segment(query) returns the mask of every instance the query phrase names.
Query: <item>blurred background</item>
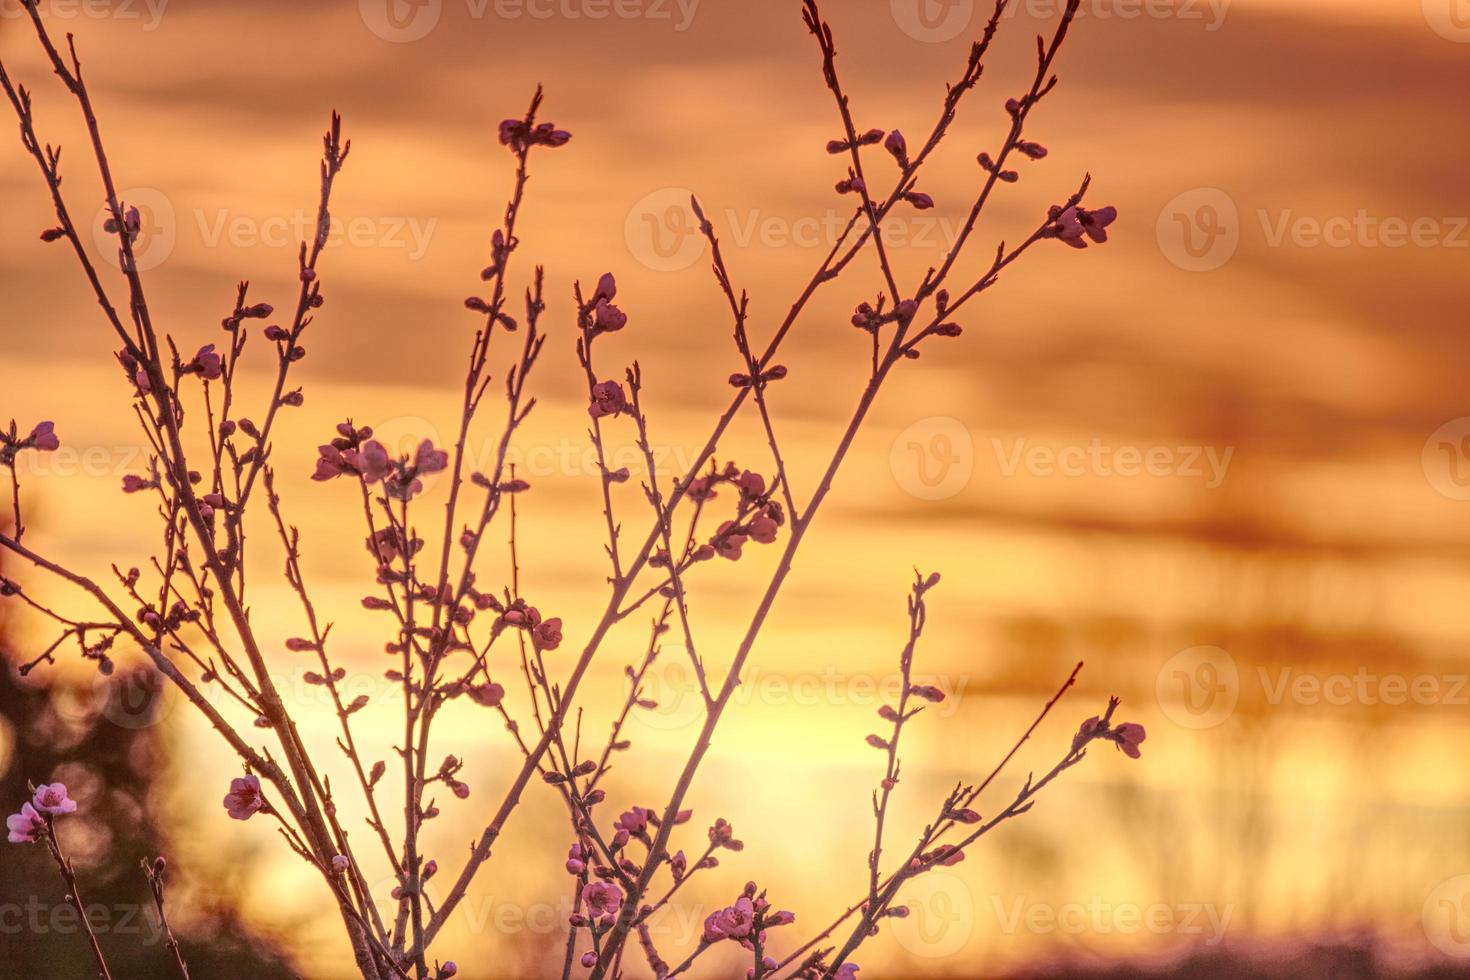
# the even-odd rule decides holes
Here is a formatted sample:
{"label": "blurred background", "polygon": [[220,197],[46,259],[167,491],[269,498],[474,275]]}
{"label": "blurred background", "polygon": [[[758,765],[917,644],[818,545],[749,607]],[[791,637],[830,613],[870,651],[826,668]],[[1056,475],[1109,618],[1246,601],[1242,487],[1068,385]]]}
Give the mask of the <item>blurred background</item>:
{"label": "blurred background", "polygon": [[[960,318],[967,331],[896,374],[805,547],[692,795],[691,851],[718,815],[747,843],[656,922],[666,959],[752,877],[798,919],[777,945],[806,939],[862,895],[879,754],[862,745],[896,673],[912,568],[943,572],[916,669],[951,695],[909,729],[890,841],[904,848],[951,785],[988,773],[1079,659],[1082,679],[979,808],[991,814],[1114,693],[1150,734],[1140,761],[1100,750],[959,864],[914,883],[911,909],[860,955],[864,977],[1470,976],[1470,621],[1470,409],[1465,392],[1470,206],[1464,193],[1470,6],[1459,0],[1084,0],[1055,91],[1027,127],[1052,152],[996,197],[961,273],[978,277],[998,241],[1023,237],[1091,171],[1091,204],[1119,207],[1112,243],[1082,253],[1044,242]],[[597,485],[573,345],[572,281],[614,270],[630,326],[602,346],[602,363],[641,361],[663,479],[682,473],[726,399],[739,359],[686,200],[699,194],[764,343],[850,213],[831,188],[843,169],[822,147],[840,131],[795,0],[256,0],[46,0],[43,16],[77,37],[124,198],[146,215],[140,249],[155,317],[188,350],[216,340],[239,278],[280,308],[294,295],[295,249],[314,221],[320,132],[336,107],[354,146],[333,203],[338,225],[321,264],[326,299],[298,371],[307,396],[275,440],[287,514],[305,533],[306,573],[354,692],[373,697],[357,728],[370,757],[391,759],[397,689],[382,678],[382,625],[353,614],[372,577],[349,487],[310,483],[315,448],[346,415],[397,444],[450,441],[473,319],[465,310],[509,190],[510,162],[494,131],[545,84],[545,113],[575,139],[535,162],[517,264],[545,263],[550,340],[533,388],[540,401],[512,457],[536,490],[520,500],[522,591],[567,631],[552,668],[568,668],[602,606],[605,571]],[[178,928],[197,955],[196,977],[349,976],[326,893],[262,822],[227,822],[218,803],[237,764],[189,709],[153,687],[125,650],[113,679],[73,662],[0,685],[0,763],[9,811],[29,781],[65,778],[89,815],[65,826],[85,882],[112,908],[144,901],[137,860],[163,851],[174,867]],[[154,538],[152,504],[120,494],[121,476],[147,468],[105,327],[68,254],[36,239],[54,220],[34,165],[13,137],[0,142],[0,415],[55,420],[63,451],[22,460],[32,547],[96,576],[145,562]],[[468,979],[559,975],[568,898],[561,802],[533,792],[440,943]],[[982,0],[827,2],[856,121],[921,139],[990,9]],[[920,183],[937,208],[897,214],[887,237],[896,264],[911,283],[950,246],[980,182],[974,155],[997,146],[1061,0],[1012,0],[983,79]],[[879,282],[867,257],[814,301],[787,347],[791,378],[771,392],[795,482],[809,494],[866,377],[868,346],[846,318]],[[676,650],[655,678],[659,708],[635,715],[608,806],[665,800],[697,728],[700,707]],[[471,798],[442,804],[426,853],[452,872],[520,762],[501,725],[468,708],[449,717],[437,747],[464,756]],[[62,903],[39,849],[9,849],[0,869],[0,959],[22,975],[82,975],[80,938],[10,910]],[[41,137],[61,144],[73,212],[95,220],[98,262],[112,262],[75,109],[48,70],[15,0],[0,0],[0,58],[34,90]],[[332,714],[281,642],[302,630],[273,545],[257,534],[251,606],[303,728],[337,767]],[[693,607],[701,647],[716,667],[730,658],[776,550],[749,549],[742,563],[702,568]],[[636,616],[606,645],[584,694],[586,738],[606,731],[648,627]],[[120,977],[164,975],[155,936],[105,932]],[[42,623],[12,604],[0,609],[11,662],[32,659],[49,640]],[[759,428],[745,418],[719,454],[768,470]],[[13,565],[6,572],[66,609],[77,597]],[[630,529],[646,522],[636,480],[619,501]],[[501,548],[480,573],[486,583],[507,575]],[[489,461],[498,432],[484,428],[473,451]],[[262,405],[264,374],[245,384]]]}

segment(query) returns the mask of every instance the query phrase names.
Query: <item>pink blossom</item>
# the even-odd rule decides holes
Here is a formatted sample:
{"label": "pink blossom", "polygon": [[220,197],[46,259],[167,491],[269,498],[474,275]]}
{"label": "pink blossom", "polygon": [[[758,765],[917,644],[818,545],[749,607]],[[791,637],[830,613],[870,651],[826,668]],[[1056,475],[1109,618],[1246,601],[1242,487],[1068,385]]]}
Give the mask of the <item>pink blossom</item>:
{"label": "pink blossom", "polygon": [[68,797],[68,791],[65,785],[59,782],[52,784],[44,784],[36,788],[32,801],[36,809],[43,813],[55,816],[76,812],[77,807],[76,802]]}
{"label": "pink blossom", "polygon": [[565,867],[569,874],[579,875],[586,871],[586,865],[581,844],[576,842],[569,848]]}
{"label": "pink blossom", "polygon": [[8,841],[12,843],[31,843],[37,841],[46,831],[46,821],[28,801],[18,813],[7,817]]}
{"label": "pink blossom", "polygon": [[743,547],[748,540],[748,536],[736,530],[736,521],[726,521],[720,526],[714,539],[711,543],[721,557],[734,561],[741,557]]}
{"label": "pink blossom", "polygon": [[232,779],[230,793],[224,797],[223,802],[231,818],[244,821],[266,807],[258,777],[252,775]]}
{"label": "pink blossom", "polygon": [[1080,249],[1088,247],[1086,238],[1097,244],[1105,243],[1108,239],[1106,229],[1117,219],[1117,208],[1109,206],[1095,211],[1090,211],[1077,207],[1072,207],[1058,215],[1053,226],[1054,236],[1071,247]]}
{"label": "pink blossom", "polygon": [[595,920],[600,920],[603,925],[611,925],[622,904],[623,896],[620,890],[614,885],[607,882],[598,881],[589,883],[583,888],[582,897],[588,916]]}
{"label": "pink blossom", "polygon": [[222,357],[216,352],[213,343],[199,349],[191,363],[185,369],[199,374],[207,380],[216,380],[223,376]]}
{"label": "pink blossom", "polygon": [[331,861],[331,866],[334,873],[341,874],[345,873],[348,869],[350,865],[349,859],[343,855],[339,854],[334,856]]}
{"label": "pink blossom", "polygon": [[602,300],[610,301],[615,298],[617,289],[615,278],[610,271],[601,276],[592,298],[594,302]]}
{"label": "pink blossom", "polygon": [[[343,457],[343,452],[333,445],[319,445],[316,449],[318,456],[316,463],[316,472],[312,474],[312,480],[333,480],[348,472],[347,461]],[[122,489],[128,489],[128,480],[125,476],[122,480]]]}
{"label": "pink blossom", "polygon": [[49,452],[56,451],[60,445],[59,439],[54,431],[54,423],[50,421],[43,421],[35,426],[26,440],[26,444],[42,452]]}
{"label": "pink blossom", "polygon": [[555,650],[562,642],[561,619],[557,617],[553,617],[535,626],[531,631],[533,642],[538,650]]}
{"label": "pink blossom", "polygon": [[124,493],[137,493],[155,487],[156,485],[155,481],[133,474],[128,474],[123,476],[122,481],[122,489]]}
{"label": "pink blossom", "polygon": [[1114,739],[1120,750],[1130,757],[1136,759],[1140,757],[1141,753],[1139,746],[1146,738],[1146,731],[1142,725],[1135,723],[1122,723],[1113,732]]}
{"label": "pink blossom", "polygon": [[588,410],[590,416],[595,419],[621,414],[627,407],[626,395],[620,383],[610,380],[597,383],[592,390],[592,400]]}
{"label": "pink blossom", "polygon": [[635,806],[620,815],[615,828],[621,828],[634,835],[644,832],[649,823],[650,811],[642,807]]}
{"label": "pink blossom", "polygon": [[432,442],[426,439],[421,442],[416,451],[414,466],[419,472],[430,474],[440,472],[448,467],[448,455],[446,451],[437,449],[433,446]]}
{"label": "pink blossom", "polygon": [[389,476],[393,469],[393,465],[385,446],[376,440],[370,440],[363,445],[360,450],[348,450],[341,453],[342,458],[347,467],[359,474],[363,481],[369,484],[375,484],[381,482]]}
{"label": "pink blossom", "polygon": [[496,683],[490,682],[471,688],[468,693],[472,701],[482,706],[494,708],[500,704],[504,696],[504,687]]}
{"label": "pink blossom", "polygon": [[833,980],[857,980],[856,976],[861,967],[851,963],[844,963],[833,975]]}
{"label": "pink blossom", "polygon": [[713,912],[705,921],[703,938],[706,943],[711,943],[726,939],[743,939],[750,934],[754,921],[754,907],[750,898],[743,896],[732,906]]}
{"label": "pink blossom", "polygon": [[621,329],[627,323],[627,315],[616,306],[605,300],[598,300],[595,307],[593,329],[597,332],[613,332]]}

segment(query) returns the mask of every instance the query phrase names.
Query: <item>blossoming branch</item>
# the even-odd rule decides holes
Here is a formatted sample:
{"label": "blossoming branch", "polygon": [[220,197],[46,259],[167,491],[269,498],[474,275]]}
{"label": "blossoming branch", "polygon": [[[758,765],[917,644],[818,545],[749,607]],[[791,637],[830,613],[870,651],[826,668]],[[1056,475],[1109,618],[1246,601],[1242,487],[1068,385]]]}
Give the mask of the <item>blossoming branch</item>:
{"label": "blossoming branch", "polygon": [[[56,628],[54,641],[19,667],[34,671],[70,648],[108,673],[119,650],[138,651],[198,710],[239,758],[242,772],[221,789],[227,819],[270,821],[291,850],[314,869],[339,916],[355,967],[366,980],[451,978],[463,970],[437,942],[448,919],[490,867],[493,848],[534,782],[557,796],[567,815],[569,916],[562,977],[680,976],[712,963],[706,953],[739,949],[749,977],[854,980],[858,949],[905,909],[902,886],[936,867],[957,864],[982,835],[1033,807],[1040,792],[1103,740],[1138,758],[1143,728],[1113,721],[1117,701],[1076,730],[1054,768],[981,816],[982,797],[1075,681],[1075,671],[993,772],[943,798],[910,849],[885,862],[894,829],[888,803],[901,784],[903,731],[944,693],[911,680],[935,575],[917,577],[908,600],[909,637],[900,654],[902,689],[866,742],[883,756],[865,893],[801,939],[797,919],[754,881],[711,913],[692,949],[658,949],[649,921],[677,897],[699,891],[702,873],[745,849],[725,817],[695,826],[687,799],[793,564],[888,379],[926,351],[962,335],[960,316],[1020,258],[1050,240],[1080,250],[1107,242],[1116,209],[1084,207],[1090,176],[1017,237],[999,243],[977,277],[959,272],[991,199],[1049,156],[1032,132],[1032,116],[1059,84],[1054,68],[1081,1],[1071,0],[1037,46],[1033,80],[996,106],[1004,135],[978,158],[976,195],[950,249],[914,283],[905,283],[890,254],[884,224],[898,211],[936,206],[920,179],[979,80],[1010,0],[998,0],[923,138],[912,141],[896,128],[861,125],[840,76],[835,36],[815,0],[799,4],[836,110],[834,191],[852,212],[838,238],[779,321],[760,330],[700,201],[689,202],[710,251],[715,286],[729,312],[734,369],[728,401],[684,475],[660,481],[643,393],[658,380],[604,354],[607,336],[636,328],[612,271],[570,285],[572,330],[594,456],[607,591],[601,607],[547,612],[520,589],[516,501],[534,489],[508,461],[519,430],[537,403],[529,384],[545,348],[548,302],[542,268],[522,269],[519,232],[532,160],[568,146],[573,135],[542,118],[543,92],[498,129],[513,166],[510,195],[466,311],[474,318],[453,442],[398,454],[349,417],[324,434],[315,462],[276,457],[274,436],[306,398],[297,376],[328,300],[321,260],[332,222],[331,195],[351,151],[335,113],[323,141],[315,235],[297,249],[294,294],[278,307],[237,284],[212,342],[186,342],[156,324],[134,250],[143,225],[137,208],[121,199],[75,43],[55,44],[34,0],[23,0],[40,46],[88,128],[90,157],[102,181],[121,281],[107,283],[84,247],[62,186],[61,150],[40,140],[34,96],[0,65],[0,81],[56,213],[41,239],[70,249],[111,333],[121,388],[152,450],[146,471],[124,476],[119,492],[158,511],[158,550],[106,580],[56,562],[27,535],[17,456],[55,451],[61,442],[51,422],[0,430],[0,465],[10,470],[13,524],[0,547],[87,594],[97,612],[79,620],[41,603],[23,582],[0,578],[0,594],[25,603]],[[369,586],[354,613],[379,626],[403,707],[395,760],[368,758],[353,722],[371,698],[347,696],[332,642],[332,616],[319,607],[301,567],[305,541],[277,490],[277,466],[303,470],[360,513]],[[814,487],[793,481],[775,402],[784,386],[814,375],[781,355],[815,295],[865,275],[850,293],[870,372]],[[687,756],[657,807],[614,804],[603,784],[615,757],[633,750],[627,719],[656,706],[647,679],[661,656],[688,656],[703,711]],[[770,549],[776,561],[724,670],[709,669],[687,598],[710,561],[740,562],[751,549]],[[500,719],[520,759],[503,796],[484,805],[465,775],[464,746],[445,754],[435,721],[460,698]],[[652,616],[646,648],[625,670],[630,687],[601,744],[584,737],[578,694],[611,631],[640,611]],[[280,653],[266,648],[250,612],[247,550],[263,548],[251,531],[263,518],[298,610],[299,631]],[[312,660],[306,680],[329,693],[337,731],[333,746],[308,742],[269,671],[280,655]],[[477,813],[482,829],[436,905],[424,892],[441,859],[425,852],[425,826],[442,815],[441,802]],[[79,884],[57,841],[55,818],[77,806],[53,783],[6,821],[12,843],[46,841],[74,901]],[[757,418],[769,452],[745,464],[720,456],[727,430],[744,413]],[[274,380],[265,402],[246,404],[239,373],[260,348]],[[509,581],[485,578],[490,527],[509,529]],[[642,467],[611,469],[607,444],[614,433],[637,443]],[[335,795],[345,786],[362,800],[368,831],[344,825]],[[466,446],[489,426],[497,449],[487,467],[474,470]],[[425,476],[448,479],[443,516],[424,509]],[[386,908],[369,891],[385,869],[396,884]],[[164,864],[145,866],[161,917]],[[524,686],[528,714],[512,713],[507,685]],[[477,963],[463,971],[490,976],[495,964]],[[90,934],[102,976],[109,970]]]}

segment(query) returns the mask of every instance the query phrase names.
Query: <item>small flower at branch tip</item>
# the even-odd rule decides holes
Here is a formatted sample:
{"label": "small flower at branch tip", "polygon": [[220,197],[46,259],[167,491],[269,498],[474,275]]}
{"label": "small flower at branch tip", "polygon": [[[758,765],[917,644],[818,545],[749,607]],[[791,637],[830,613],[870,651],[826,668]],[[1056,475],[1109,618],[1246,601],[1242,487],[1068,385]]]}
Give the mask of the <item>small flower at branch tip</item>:
{"label": "small flower at branch tip", "polygon": [[187,373],[197,373],[206,380],[218,380],[223,374],[222,357],[217,353],[213,344],[209,344],[200,348],[192,361],[182,369]]}
{"label": "small flower at branch tip", "polygon": [[223,803],[230,817],[237,820],[247,820],[256,813],[264,810],[266,806],[258,777],[252,774],[232,779],[230,791],[224,798]]}
{"label": "small flower at branch tip", "polygon": [[553,123],[542,123],[532,127],[524,119],[510,118],[502,121],[499,125],[499,141],[518,153],[523,152],[535,145],[543,145],[554,148],[565,145],[571,138],[571,134],[567,131],[556,128]]}
{"label": "small flower at branch tip", "polygon": [[627,398],[620,382],[609,380],[599,382],[592,387],[591,402],[588,409],[590,417],[597,419],[622,414],[627,408]]}
{"label": "small flower at branch tip", "polygon": [[1098,245],[1108,242],[1107,229],[1118,217],[1117,208],[1110,206],[1092,211],[1073,206],[1057,214],[1049,230],[1049,234],[1071,247],[1078,249],[1087,248],[1087,238]]}
{"label": "small flower at branch tip", "polygon": [[901,167],[908,168],[908,157],[906,141],[901,132],[895,129],[889,133],[884,142],[884,147],[895,159]]}
{"label": "small flower at branch tip", "polygon": [[914,696],[933,703],[940,703],[944,701],[946,696],[941,690],[936,687],[928,685],[913,685],[910,689],[910,693]]}
{"label": "small flower at branch tip", "polygon": [[32,802],[35,808],[42,813],[57,816],[76,812],[77,806],[76,802],[68,797],[68,791],[65,785],[59,782],[52,784],[44,784],[37,787],[34,793]]}
{"label": "small flower at branch tip", "polygon": [[593,330],[598,333],[613,332],[621,329],[626,325],[627,315],[619,308],[605,299],[598,299],[595,305],[593,325]]}
{"label": "small flower at branch tip", "polygon": [[550,651],[558,648],[562,640],[562,620],[556,616],[546,620],[533,627],[531,631],[533,642],[537,649]]}
{"label": "small flower at branch tip", "polygon": [[903,195],[904,199],[916,209],[922,211],[934,208],[934,201],[931,195],[923,192],[912,191]]}
{"label": "small flower at branch tip", "polygon": [[438,980],[450,980],[458,974],[458,967],[455,961],[446,961],[440,967],[438,973]]}
{"label": "small flower at branch tip", "polygon": [[46,821],[30,802],[23,804],[19,813],[7,816],[8,843],[34,843],[46,833]]}
{"label": "small flower at branch tip", "polygon": [[44,421],[36,424],[23,444],[40,451],[45,452],[55,452],[60,446],[60,441],[54,430],[54,423],[50,421]]}
{"label": "small flower at branch tip", "polygon": [[615,298],[617,290],[616,281],[613,273],[608,272],[601,275],[592,297],[594,303],[605,301],[611,302]]}
{"label": "small flower at branch tip", "polygon": [[844,963],[833,975],[833,980],[857,980],[857,974],[860,969],[858,965],[851,963]]}

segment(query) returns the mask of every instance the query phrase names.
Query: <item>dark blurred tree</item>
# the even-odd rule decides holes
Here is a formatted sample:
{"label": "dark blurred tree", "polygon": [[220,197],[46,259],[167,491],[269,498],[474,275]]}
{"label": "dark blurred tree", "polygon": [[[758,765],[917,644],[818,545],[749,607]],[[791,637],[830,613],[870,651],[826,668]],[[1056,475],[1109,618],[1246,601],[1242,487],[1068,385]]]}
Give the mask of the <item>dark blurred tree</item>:
{"label": "dark blurred tree", "polygon": [[[0,809],[13,814],[29,796],[28,783],[63,781],[79,804],[79,812],[60,820],[60,838],[77,868],[82,894],[115,980],[178,980],[178,972],[161,938],[141,862],[163,854],[169,861],[168,878],[180,879],[189,871],[170,855],[167,831],[149,801],[167,744],[166,727],[153,724],[150,714],[162,704],[161,677],[145,668],[82,681],[44,667],[22,678],[16,666],[27,658],[6,640],[5,604],[0,604]],[[0,977],[74,979],[95,976],[95,966],[60,879],[43,846],[0,844]],[[289,980],[298,976],[275,940],[253,932],[241,919],[226,889],[176,889],[169,904],[169,918],[194,980]]]}

